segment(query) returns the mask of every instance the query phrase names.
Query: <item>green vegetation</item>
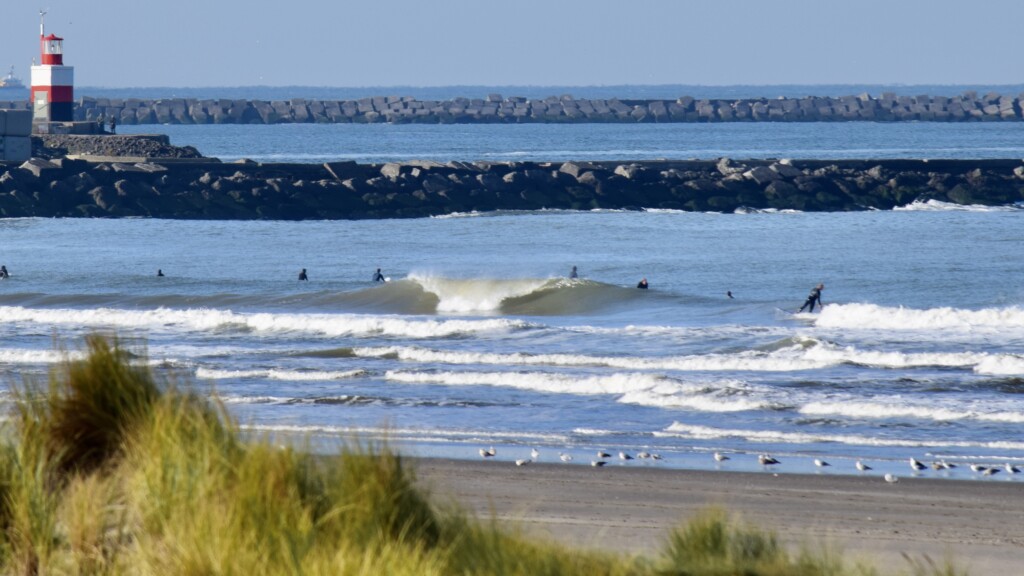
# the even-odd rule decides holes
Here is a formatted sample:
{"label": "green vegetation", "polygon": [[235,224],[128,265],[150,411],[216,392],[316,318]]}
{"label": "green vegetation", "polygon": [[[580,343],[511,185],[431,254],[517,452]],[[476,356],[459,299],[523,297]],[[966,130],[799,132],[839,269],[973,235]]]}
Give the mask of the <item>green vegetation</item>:
{"label": "green vegetation", "polygon": [[[222,409],[178,382],[158,382],[149,370],[133,362],[117,341],[89,337],[87,359],[63,363],[45,386],[24,385],[16,389],[15,414],[0,449],[0,574],[160,575],[275,575],[279,574],[404,575],[462,574],[583,575],[823,575],[874,574],[871,570],[845,568],[837,557],[807,552],[792,556],[768,533],[734,523],[721,512],[711,511],[671,532],[661,557],[638,558],[574,549],[530,539],[507,528],[434,507],[414,482],[414,476],[399,457],[385,447],[349,446],[330,458],[312,456],[306,451],[278,447],[268,440],[242,442],[237,426]],[[914,574],[953,574],[948,568],[917,566]]]}

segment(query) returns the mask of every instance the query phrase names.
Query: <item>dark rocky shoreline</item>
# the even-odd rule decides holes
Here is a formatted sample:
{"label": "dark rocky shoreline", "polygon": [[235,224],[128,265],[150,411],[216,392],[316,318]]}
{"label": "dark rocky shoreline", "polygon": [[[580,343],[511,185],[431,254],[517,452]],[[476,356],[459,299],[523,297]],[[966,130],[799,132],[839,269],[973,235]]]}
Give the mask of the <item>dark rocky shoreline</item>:
{"label": "dark rocky shoreline", "polygon": [[[386,96],[348,100],[291,99],[282,101],[171,98],[158,100],[96,98],[84,97],[75,102],[74,115],[77,122],[115,118],[119,124],[270,124],[293,123],[626,123],[707,122],[778,122],[915,121],[958,122],[1024,120],[1024,95],[983,94],[966,92],[958,96],[899,96],[891,92],[873,96],[865,94],[836,97],[730,99],[699,99],[683,96],[674,100],[624,99],[578,99],[566,94],[539,99],[493,94],[485,98],[457,98],[449,100],[418,100],[412,97]],[[0,108],[28,109],[28,101],[0,102]]]}
{"label": "dark rocky shoreline", "polygon": [[[199,157],[193,149],[180,149],[167,144],[164,136],[127,138],[119,145],[113,137],[46,137],[39,142],[39,148],[60,152],[78,146],[99,155],[115,151],[120,158],[86,157],[35,158],[22,164],[0,164],[0,217],[146,217],[180,219],[357,219],[422,217],[474,211],[561,209],[666,209],[729,212],[745,209],[787,209],[807,211],[850,211],[893,208],[919,200],[936,200],[960,204],[1012,205],[1024,202],[1024,160],[754,160],[607,162],[481,162],[358,164],[352,161],[323,164],[261,164],[247,161],[228,163]],[[157,148],[164,158],[130,158],[132,150],[144,157]]]}

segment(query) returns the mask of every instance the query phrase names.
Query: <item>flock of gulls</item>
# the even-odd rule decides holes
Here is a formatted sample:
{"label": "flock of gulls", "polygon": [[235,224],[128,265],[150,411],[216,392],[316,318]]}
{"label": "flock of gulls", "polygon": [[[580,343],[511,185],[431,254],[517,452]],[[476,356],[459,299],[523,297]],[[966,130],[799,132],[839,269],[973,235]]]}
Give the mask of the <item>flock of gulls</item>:
{"label": "flock of gulls", "polygon": [[[1020,468],[1007,462],[1002,466],[988,466],[977,464],[969,464],[970,469],[976,474],[987,477],[1003,472],[1011,476],[1021,473]],[[958,468],[957,464],[943,460],[933,461],[929,465],[911,457],[908,462],[913,474],[930,468],[936,471],[946,471]],[[621,450],[618,454],[619,460],[624,463],[635,459],[642,460],[663,460],[661,455],[645,451],[637,452],[635,456]],[[614,458],[612,454],[600,449],[590,463],[594,467],[603,467]],[[781,464],[781,461],[768,454],[759,454],[758,463],[765,469]],[[532,448],[529,458],[521,458],[514,461],[516,466],[525,466],[540,459],[541,454],[537,448]],[[496,456],[497,450],[492,446],[486,449],[480,448],[479,453],[482,458],[487,459]],[[728,455],[714,451],[713,458],[718,464],[733,459]],[[858,459],[854,465],[859,472],[864,473],[874,469]],[[883,477],[885,482],[892,484],[899,482],[899,477],[887,472]],[[832,467],[829,462],[817,458],[812,461],[816,468]],[[559,452],[559,460],[567,463],[573,461],[573,456],[564,452]]]}

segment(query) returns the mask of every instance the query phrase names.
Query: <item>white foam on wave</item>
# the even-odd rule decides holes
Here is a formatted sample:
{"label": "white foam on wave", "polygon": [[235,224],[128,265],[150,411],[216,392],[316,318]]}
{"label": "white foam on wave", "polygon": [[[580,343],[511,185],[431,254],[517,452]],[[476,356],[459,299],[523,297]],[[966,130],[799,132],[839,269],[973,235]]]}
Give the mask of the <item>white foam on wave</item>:
{"label": "white foam on wave", "polygon": [[949,421],[970,420],[1005,423],[1024,423],[1024,411],[1001,411],[989,406],[960,405],[955,409],[916,404],[911,406],[898,396],[881,401],[864,401],[853,398],[845,398],[823,401],[809,402],[798,409],[800,413],[808,415],[824,415],[866,419],[881,419],[904,418],[939,421]]}
{"label": "white foam on wave", "polygon": [[483,320],[441,319],[411,320],[393,316],[371,316],[340,314],[308,314],[236,313],[228,310],[208,309],[168,309],[134,310],[103,308],[95,309],[41,309],[18,307],[0,307],[0,316],[7,321],[60,326],[93,327],[111,327],[124,329],[194,331],[202,332],[227,329],[250,330],[258,332],[314,334],[331,337],[350,336],[390,336],[414,338],[447,337],[462,334],[489,332],[503,332],[533,326],[523,321],[496,318]]}
{"label": "white foam on wave", "polygon": [[408,276],[408,279],[420,285],[425,291],[435,295],[439,301],[437,307],[438,312],[457,313],[498,311],[506,299],[528,295],[548,285],[552,279],[525,278],[521,279],[497,279],[477,278],[467,279],[449,278],[414,272]]}
{"label": "white foam on wave", "polygon": [[1001,355],[994,355],[981,359],[974,368],[974,371],[979,374],[1013,376],[1024,376],[1024,356],[1011,354],[1005,354]]}
{"label": "white foam on wave", "polygon": [[196,377],[202,379],[218,380],[225,379],[263,379],[289,381],[328,381],[346,379],[362,376],[367,373],[362,370],[336,371],[301,371],[272,369],[238,370],[220,370],[204,368],[197,368]]}
{"label": "white foam on wave", "polygon": [[907,205],[894,207],[892,211],[917,211],[940,212],[960,211],[965,212],[1001,212],[1018,210],[1018,208],[1011,206],[992,206],[972,204],[973,205],[965,205],[931,199],[926,201],[916,200]]}
{"label": "white foam on wave", "polygon": [[515,431],[445,429],[441,428],[402,428],[322,425],[280,425],[246,424],[239,427],[244,430],[262,432],[275,432],[304,435],[309,434],[324,434],[342,437],[351,436],[366,437],[392,441],[397,440],[407,440],[421,442],[430,440],[424,435],[430,434],[443,441],[499,441],[509,439],[519,439],[552,444],[568,444],[569,438],[562,434],[550,434]]}
{"label": "white foam on wave", "polygon": [[896,330],[902,331],[911,330],[924,331],[946,329],[969,330],[979,330],[1024,329],[1024,309],[1016,306],[971,310],[946,307],[926,309],[916,309],[901,307],[888,307],[871,304],[857,303],[853,304],[830,304],[824,307],[815,319],[815,325],[822,328],[869,329]]}
{"label": "white foam on wave", "polygon": [[412,347],[361,347],[353,349],[354,355],[366,357],[394,356],[403,361],[456,364],[578,366],[600,366],[632,370],[723,371],[781,371],[806,370],[827,367],[833,363],[803,357],[800,345],[769,353],[754,351],[745,351],[732,354],[715,354],[669,357],[622,357],[555,354],[491,353],[443,351]]}
{"label": "white foam on wave", "polygon": [[920,353],[867,351],[852,347],[840,347],[813,339],[803,339],[793,345],[770,351],[749,350],[728,354],[713,354],[661,357],[620,357],[565,354],[540,354],[446,351],[412,347],[378,347],[354,348],[353,353],[358,356],[369,357],[394,356],[403,361],[425,363],[440,363],[460,365],[514,365],[585,367],[590,366],[634,370],[705,371],[744,371],[767,372],[813,370],[849,363],[890,369],[921,367],[973,368],[980,365],[1008,370],[1015,366],[1013,355],[1003,363],[1003,355],[968,352]]}
{"label": "white foam on wave", "polygon": [[787,432],[768,430],[729,429],[675,422],[663,431],[653,433],[659,437],[672,437],[703,440],[732,438],[759,443],[778,443],[801,444],[832,443],[863,446],[894,447],[931,447],[938,446],[963,448],[967,447],[1018,450],[1024,450],[1024,442],[1004,441],[980,442],[937,440],[921,440],[909,438],[886,438],[866,436],[801,432]]}
{"label": "white foam on wave", "polygon": [[77,351],[71,351],[65,352],[57,350],[10,349],[0,349],[0,364],[53,364],[62,362],[66,360],[80,360],[85,358],[85,353]]}
{"label": "white foam on wave", "polygon": [[384,376],[389,381],[418,384],[436,384],[452,386],[489,385],[550,393],[588,395],[619,395],[618,402],[650,406],[686,408],[707,412],[731,412],[760,409],[765,406],[764,402],[743,397],[736,392],[748,392],[746,384],[735,380],[708,382],[686,382],[658,375],[637,373],[622,373],[603,376],[583,376],[530,372],[432,372],[388,371]]}

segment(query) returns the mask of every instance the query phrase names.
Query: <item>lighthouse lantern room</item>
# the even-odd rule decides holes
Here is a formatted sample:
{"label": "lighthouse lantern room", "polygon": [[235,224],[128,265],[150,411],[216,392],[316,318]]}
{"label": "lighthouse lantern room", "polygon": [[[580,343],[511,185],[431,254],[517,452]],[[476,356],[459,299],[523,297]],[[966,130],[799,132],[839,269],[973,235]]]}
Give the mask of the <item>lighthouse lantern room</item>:
{"label": "lighthouse lantern room", "polygon": [[55,122],[73,122],[73,79],[74,67],[63,65],[63,39],[53,34],[45,35],[44,20],[46,11],[40,11],[40,36],[41,52],[40,65],[31,66],[31,96],[34,123]]}

